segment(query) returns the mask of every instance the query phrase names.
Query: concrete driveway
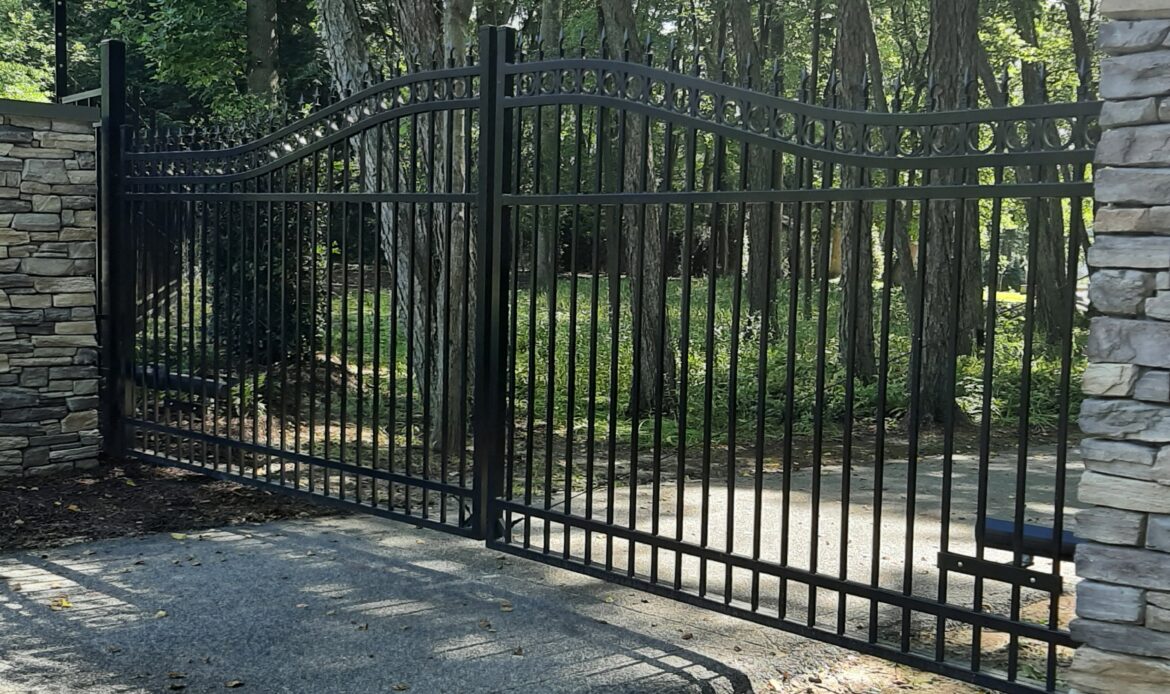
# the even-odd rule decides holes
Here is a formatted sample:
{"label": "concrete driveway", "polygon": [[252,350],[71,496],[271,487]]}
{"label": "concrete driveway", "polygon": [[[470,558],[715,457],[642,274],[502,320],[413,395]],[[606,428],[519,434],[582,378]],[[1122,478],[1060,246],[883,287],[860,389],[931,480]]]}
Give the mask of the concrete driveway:
{"label": "concrete driveway", "polygon": [[285,692],[737,692],[760,691],[970,691],[963,685],[830,646],[521,559],[505,558],[475,542],[370,517],[346,517],[102,541],[47,551],[0,554],[0,692]]}

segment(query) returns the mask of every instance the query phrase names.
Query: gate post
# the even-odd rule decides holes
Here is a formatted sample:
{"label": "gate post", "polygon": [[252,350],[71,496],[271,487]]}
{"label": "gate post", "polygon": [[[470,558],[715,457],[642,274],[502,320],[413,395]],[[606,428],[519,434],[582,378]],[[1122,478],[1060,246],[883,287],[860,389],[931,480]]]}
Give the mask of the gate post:
{"label": "gate post", "polygon": [[103,40],[100,46],[101,81],[101,100],[99,144],[99,282],[99,316],[100,320],[102,395],[100,406],[100,418],[106,455],[110,457],[119,458],[125,453],[124,417],[127,409],[128,388],[125,364],[129,341],[130,325],[125,322],[129,306],[133,301],[133,261],[135,249],[128,243],[121,225],[122,147],[122,131],[126,119],[125,44],[116,40]]}
{"label": "gate post", "polygon": [[473,427],[474,446],[473,517],[477,539],[495,540],[503,535],[501,514],[495,502],[503,493],[504,483],[507,400],[505,388],[508,356],[508,275],[511,259],[510,216],[499,197],[507,191],[511,175],[511,125],[506,115],[502,99],[510,90],[513,78],[504,74],[502,66],[514,60],[516,32],[509,28],[483,27],[479,34],[480,82],[478,181],[477,301]]}
{"label": "gate post", "polygon": [[1100,11],[1111,20],[1100,28],[1100,47],[1107,56],[1101,66],[1101,92],[1105,101],[1100,119],[1103,134],[1096,153],[1095,196],[1099,207],[1094,226],[1094,244],[1087,255],[1091,272],[1089,295],[1094,314],[1087,349],[1090,362],[1084,376],[1080,427],[1088,437],[1080,445],[1086,468],[1079,486],[1079,500],[1089,507],[1077,514],[1077,572],[1080,579],[1072,635],[1084,645],[1077,651],[1068,676],[1069,688],[1084,692],[1170,692],[1170,0],[1104,0]]}

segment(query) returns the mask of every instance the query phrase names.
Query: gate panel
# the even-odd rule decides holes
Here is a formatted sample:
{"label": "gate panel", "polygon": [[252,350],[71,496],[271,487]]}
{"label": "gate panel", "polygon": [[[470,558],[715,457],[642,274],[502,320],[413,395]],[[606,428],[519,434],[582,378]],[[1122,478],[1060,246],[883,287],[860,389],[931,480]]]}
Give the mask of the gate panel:
{"label": "gate panel", "polygon": [[[1002,690],[1055,689],[1071,652],[1067,566],[1068,421],[1084,323],[1076,302],[1090,186],[1085,180],[1097,103],[903,113],[864,112],[865,101],[839,83],[825,105],[778,95],[704,80],[673,54],[666,70],[626,61],[520,53],[503,71],[515,80],[501,100],[514,135],[511,189],[500,200],[510,219],[508,419],[504,490],[497,503],[506,529],[492,547]],[[963,104],[978,105],[978,90],[966,84]]]}
{"label": "gate panel", "polygon": [[237,130],[139,132],[126,153],[125,221],[137,250],[136,326],[132,359],[134,412],[127,420],[133,457],[179,466],[470,534],[472,475],[469,428],[475,327],[473,231],[479,217],[472,147],[479,121],[480,69],[472,65],[397,76],[266,134]]}
{"label": "gate panel", "polygon": [[1080,303],[1096,102],[1000,107],[974,85],[894,89],[891,111],[875,111],[863,86],[834,83],[822,104],[805,83],[791,99],[780,84],[735,86],[702,78],[697,57],[670,56],[665,70],[630,45],[625,60],[522,50],[512,31],[486,28],[470,65],[397,75],[266,134],[237,130],[140,132],[127,142],[120,212],[134,252],[132,349],[123,349],[132,403],[124,420],[129,455],[482,538],[489,546],[993,688],[1024,691],[1057,689],[1070,652],[1067,493],[1076,471],[1067,456],[1085,322]]}

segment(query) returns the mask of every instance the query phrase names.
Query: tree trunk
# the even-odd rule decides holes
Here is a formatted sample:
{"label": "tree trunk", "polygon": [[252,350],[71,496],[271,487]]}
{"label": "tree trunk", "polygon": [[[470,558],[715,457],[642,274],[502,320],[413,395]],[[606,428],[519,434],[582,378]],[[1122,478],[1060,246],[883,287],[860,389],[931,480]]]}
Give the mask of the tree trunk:
{"label": "tree trunk", "polygon": [[[556,280],[559,240],[559,221],[553,207],[542,207],[537,210],[541,223],[534,250],[537,274],[537,290],[549,291]],[[541,154],[539,183],[541,192],[556,193],[558,157],[560,146],[560,122],[557,106],[540,107],[541,117]],[[542,43],[541,48],[546,57],[553,57],[558,53],[561,28],[562,0],[543,0],[541,4],[540,35]]]}
{"label": "tree trunk", "polygon": [[[446,234],[444,206],[438,204],[432,217],[426,205],[399,205],[397,216],[393,204],[381,205],[381,233],[384,259],[393,271],[399,318],[410,337],[412,389],[430,404],[429,445],[438,448],[446,444],[452,453],[462,447],[466,425],[461,421],[463,393],[454,392],[447,383],[472,370],[472,358],[463,339],[465,314],[462,310],[447,311],[448,305],[462,307],[467,275],[475,265],[467,249],[466,221],[457,205],[452,211],[451,234]],[[462,124],[452,123],[452,140],[447,142],[446,121],[435,121],[436,142],[431,142],[429,124],[420,116],[415,133],[404,135],[397,152],[393,150],[396,124],[385,126],[383,168],[379,173],[376,129],[359,138],[363,190],[375,192],[380,172],[383,192],[396,177],[400,190],[411,190],[417,181],[435,181],[435,190],[444,190],[447,183],[443,163],[448,150],[453,158],[451,190],[462,189],[465,163]],[[349,95],[369,83],[373,74],[356,0],[318,0],[322,39],[337,91]],[[428,57],[444,44],[466,56],[466,24],[469,11],[459,14],[466,2],[458,3],[446,18],[436,14],[433,4],[404,0],[396,8],[401,21],[413,29],[404,33],[404,48],[411,54]],[[410,136],[417,138],[417,150],[405,152]],[[436,345],[446,345],[448,363],[444,364]],[[415,177],[409,178],[408,161],[416,157]],[[432,151],[436,169],[432,178],[427,154]],[[396,170],[390,170],[390,162],[401,162]],[[467,304],[475,301],[468,293]]]}
{"label": "tree trunk", "polygon": [[[920,231],[920,244],[925,244],[925,266],[920,268],[924,308],[921,330],[921,367],[919,389],[921,418],[924,423],[943,422],[956,413],[952,370],[956,356],[970,352],[974,331],[979,327],[981,315],[979,237],[970,205],[951,200],[940,200],[929,203],[928,228]],[[933,107],[937,110],[954,110],[965,106],[966,76],[973,73],[975,62],[978,21],[977,0],[932,0],[929,63],[935,89]],[[933,185],[955,184],[961,180],[961,172],[953,170],[932,171],[927,183]]]}
{"label": "tree trunk", "polygon": [[[1062,201],[1049,198],[1041,198],[1027,201],[1027,227],[1036,245],[1035,266],[1028,268],[1029,275],[1035,271],[1035,325],[1048,337],[1051,344],[1058,344],[1063,338],[1063,302],[1065,282],[1065,229]],[[1048,101],[1042,65],[1025,60],[1021,65],[1021,78],[1024,100],[1026,104],[1040,104]],[[1036,16],[1041,10],[1037,0],[1016,0],[1013,6],[1018,30],[1022,39],[1031,46],[1038,47],[1039,43],[1035,22]],[[1017,168],[1021,182],[1057,181],[1060,177],[1056,166]],[[1055,125],[1048,121],[1044,126],[1048,137],[1055,141],[1059,140]]]}
{"label": "tree trunk", "polygon": [[[748,237],[747,275],[749,308],[753,314],[763,314],[775,300],[777,273],[775,269],[776,249],[772,240],[773,232],[768,223],[768,203],[753,203],[746,205]],[[752,26],[751,7],[746,0],[729,0],[728,14],[736,55],[738,75],[741,83],[746,83],[756,90],[761,90],[762,59]],[[770,189],[769,153],[760,148],[748,145],[748,185],[753,192]]]}
{"label": "tree trunk", "polygon": [[[842,223],[844,230],[842,249],[841,300],[838,328],[839,357],[843,364],[852,360],[856,376],[863,382],[869,382],[876,373],[873,320],[873,257],[871,215],[866,204],[857,199],[845,203]],[[840,6],[837,57],[841,81],[841,106],[849,111],[866,109],[865,81],[867,72],[866,35],[871,33],[868,0],[843,0]],[[858,167],[843,167],[842,181],[845,188],[859,188],[867,184],[867,175]],[[856,138],[861,139],[862,127],[854,124]]]}
{"label": "tree trunk", "polygon": [[[674,410],[676,364],[671,327],[662,308],[661,294],[664,290],[665,248],[660,231],[660,211],[657,205],[624,205],[621,222],[627,236],[626,252],[631,289],[630,300],[635,330],[640,334],[634,349],[637,355],[635,367],[636,392],[631,394],[630,411],[635,420],[653,412],[669,412]],[[651,135],[642,116],[625,113],[623,191],[634,192],[649,190],[656,185]],[[644,59],[632,5],[628,0],[600,0],[610,53],[616,56],[628,54],[631,61],[640,62]],[[649,180],[643,180],[643,168],[650,173]],[[630,39],[628,47],[624,39],[627,35]]]}
{"label": "tree trunk", "polygon": [[249,66],[247,78],[249,92],[269,100],[279,91],[279,78],[277,54],[278,38],[276,25],[277,15],[277,0],[246,0],[247,47],[249,58]]}

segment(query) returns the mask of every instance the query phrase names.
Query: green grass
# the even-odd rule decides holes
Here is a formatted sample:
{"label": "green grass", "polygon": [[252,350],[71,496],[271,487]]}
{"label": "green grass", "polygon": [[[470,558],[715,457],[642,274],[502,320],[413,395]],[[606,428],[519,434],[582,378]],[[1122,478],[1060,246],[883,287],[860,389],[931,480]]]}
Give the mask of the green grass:
{"label": "green grass", "polygon": [[[761,364],[761,320],[742,313],[736,330],[731,279],[716,281],[712,313],[708,315],[708,279],[695,277],[691,285],[686,364],[679,363],[679,393],[685,382],[686,396],[676,413],[643,419],[638,435],[644,448],[659,427],[664,445],[675,446],[683,435],[687,444],[726,443],[733,424],[738,445],[753,445],[759,412],[766,448],[783,440],[789,408],[786,373],[793,359],[792,431],[800,435],[814,432],[818,402],[817,371],[824,368],[823,425],[830,431],[840,430],[848,407],[845,368],[838,358],[837,329],[839,294],[835,285],[830,285],[823,350],[819,349],[818,314],[786,324],[788,297],[782,289],[776,299],[779,309],[768,328],[765,360]],[[632,440],[634,423],[627,414],[633,373],[633,344],[628,280],[622,280],[616,356],[612,352],[612,321],[608,279],[597,279],[597,320],[592,319],[593,282],[589,276],[560,277],[554,293],[531,294],[522,287],[514,298],[517,333],[514,345],[515,418],[519,429],[526,428],[530,412],[537,435],[563,437],[572,428],[576,441],[583,442],[589,430],[590,382],[594,383],[593,422],[598,440],[608,438],[611,414],[615,420],[614,434],[623,445]],[[354,288],[346,299],[332,297],[332,331],[321,328],[317,355],[330,358],[331,410],[336,420],[344,403],[347,421],[355,422],[360,409],[363,427],[373,426],[374,400],[378,398],[379,426],[386,428],[393,406],[396,438],[405,439],[407,359],[406,333],[400,326],[393,358],[388,359],[392,298],[387,288],[380,295],[381,321],[375,319],[375,292],[369,286],[360,295]],[[910,328],[903,297],[893,290],[888,368],[878,368],[887,378],[886,402],[881,406],[878,378],[854,382],[853,418],[864,430],[883,416],[892,424],[898,422],[909,408]],[[1001,302],[997,326],[990,405],[991,424],[1005,433],[1014,432],[1021,414],[1024,341],[1022,312],[1016,302]],[[1034,430],[1052,429],[1058,422],[1061,369],[1059,349],[1038,337],[1031,363],[1030,423]],[[324,408],[325,369],[318,369],[314,389],[309,376],[285,363],[257,376],[256,397],[274,410],[281,392],[292,398],[292,379],[302,378],[303,398],[316,398],[319,418]],[[956,368],[956,401],[975,423],[982,420],[984,352],[959,357]],[[681,280],[669,280],[666,304],[676,357],[681,361],[683,297]],[[175,334],[178,321],[172,321],[172,370],[202,363],[197,332],[195,353],[189,351],[190,327],[185,327],[182,349]],[[1076,417],[1085,330],[1075,332],[1070,394],[1071,417]],[[422,428],[422,384],[415,382],[413,404],[416,442]],[[251,373],[244,384],[244,400],[252,400]],[[733,368],[733,342],[736,346],[735,393],[730,390]],[[788,354],[789,329],[795,329],[795,350]],[[200,327],[203,305],[196,305],[194,326]],[[611,381],[610,361],[617,358],[616,380]],[[709,319],[714,327],[708,349],[707,327]],[[388,393],[391,376],[395,382],[395,399]],[[549,305],[555,294],[555,309],[550,317]],[[546,415],[551,398],[552,419]]]}
{"label": "green grass", "polygon": [[[536,429],[548,431],[547,403],[553,401],[551,429],[563,437],[571,424],[578,441],[587,433],[591,379],[595,383],[594,422],[597,431],[606,433],[611,409],[616,413],[616,435],[625,442],[631,438],[633,423],[627,415],[633,373],[634,341],[628,301],[629,281],[622,280],[618,325],[616,382],[610,380],[613,320],[608,279],[599,277],[596,322],[592,320],[593,283],[589,276],[559,278],[555,292],[555,309],[550,317],[549,305],[554,294],[519,289],[514,301],[516,326],[514,369],[516,420],[523,427],[531,410]],[[661,434],[665,444],[676,445],[682,430],[689,444],[698,444],[708,437],[724,441],[732,423],[732,405],[738,442],[754,442],[757,413],[763,408],[764,439],[769,445],[783,439],[787,409],[788,330],[785,292],[778,295],[779,320],[771,319],[761,377],[761,321],[742,312],[739,320],[735,394],[729,391],[732,372],[732,346],[736,333],[731,279],[717,280],[712,315],[708,317],[708,281],[699,277],[691,282],[687,363],[679,367],[679,386],[686,385],[685,409],[662,418]],[[838,359],[837,328],[839,297],[835,286],[830,288],[824,350],[818,350],[818,315],[796,321],[792,430],[801,435],[814,431],[818,368],[824,368],[824,426],[838,428],[847,412],[846,371]],[[884,410],[879,401],[878,378],[855,382],[853,412],[856,421],[873,424],[883,411],[888,420],[899,420],[909,406],[910,328],[900,291],[893,291],[888,368],[887,394]],[[1024,349],[1023,321],[1009,302],[1001,304],[993,361],[990,412],[993,425],[1012,430],[1019,422]],[[1045,340],[1037,339],[1031,365],[1030,424],[1039,430],[1057,424],[1061,357]],[[373,346],[377,339],[373,291],[367,291],[361,302],[352,294],[344,324],[337,299],[331,353],[341,355],[343,333],[348,338],[349,361],[357,365],[358,346],[364,346],[364,368],[373,367]],[[960,407],[976,422],[982,420],[984,352],[959,357],[956,370],[956,396]],[[681,360],[682,282],[675,278],[668,283],[667,308],[677,359]],[[1084,332],[1077,330],[1071,378],[1072,416],[1077,412]],[[405,383],[407,358],[404,333],[400,328],[394,365],[400,393]],[[388,315],[391,298],[387,290],[381,298],[383,334],[380,361],[387,371]],[[652,415],[642,423],[640,435],[645,441],[657,423]],[[709,317],[715,327],[709,350],[706,333]],[[706,426],[708,382],[711,396],[709,431]],[[359,306],[364,306],[365,318],[359,333]],[[591,370],[591,352],[594,348],[597,368]]]}

